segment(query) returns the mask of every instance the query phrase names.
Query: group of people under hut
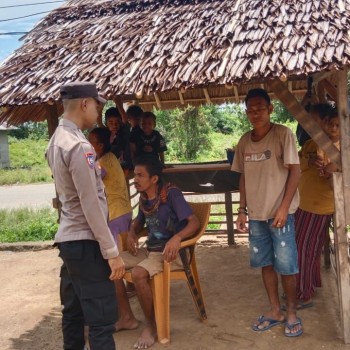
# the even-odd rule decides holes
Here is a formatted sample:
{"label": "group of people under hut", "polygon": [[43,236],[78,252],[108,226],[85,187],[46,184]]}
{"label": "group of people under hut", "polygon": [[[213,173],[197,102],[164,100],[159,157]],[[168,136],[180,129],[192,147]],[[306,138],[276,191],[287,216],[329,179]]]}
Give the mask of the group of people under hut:
{"label": "group of people under hut", "polygon": [[[62,322],[64,349],[84,349],[84,326],[89,326],[89,345],[92,350],[115,350],[113,332],[138,328],[140,322],[135,318],[129,303],[129,297],[137,295],[145,316],[145,325],[133,348],[143,349],[152,346],[158,337],[154,314],[152,292],[149,280],[163,269],[163,261],[171,263],[171,269],[182,269],[182,262],[178,254],[181,241],[193,235],[199,226],[198,220],[178,187],[161,182],[166,146],[163,138],[155,129],[155,116],[137,106],[130,106],[125,113],[120,103],[105,112],[105,125],[91,130],[99,117],[99,103],[104,102],[93,83],[74,82],[62,86],[60,90],[64,108],[64,115],[48,146],[46,156],[54,177],[58,196],[62,206],[59,228],[55,238],[63,263],[60,276],[61,282]],[[295,136],[289,128],[271,122],[270,118],[273,108],[269,95],[262,89],[253,89],[248,92],[245,102],[247,116],[253,129],[242,136],[236,148],[232,170],[240,173],[240,202],[236,224],[238,231],[249,232],[250,266],[261,268],[263,281],[271,307],[252,324],[252,331],[263,332],[278,325],[283,325],[285,337],[297,337],[303,333],[303,322],[296,312],[314,306],[312,299],[317,288],[321,287],[320,264],[321,252],[329,233],[329,227],[334,208],[331,179],[332,172],[340,171],[319,148],[313,140],[302,140],[302,148],[298,153]],[[311,106],[310,114],[327,134],[335,145],[339,148],[339,121],[336,110],[328,104]],[[132,211],[125,178],[126,170],[133,169],[135,186],[140,195],[137,216],[132,220]],[[138,233],[145,227],[149,230],[145,246],[139,246]],[[130,287],[123,280],[124,270],[131,270],[134,287]],[[278,294],[278,274],[281,276],[283,295]],[[80,130],[91,129],[87,140]],[[122,251],[122,237],[128,249]]]}

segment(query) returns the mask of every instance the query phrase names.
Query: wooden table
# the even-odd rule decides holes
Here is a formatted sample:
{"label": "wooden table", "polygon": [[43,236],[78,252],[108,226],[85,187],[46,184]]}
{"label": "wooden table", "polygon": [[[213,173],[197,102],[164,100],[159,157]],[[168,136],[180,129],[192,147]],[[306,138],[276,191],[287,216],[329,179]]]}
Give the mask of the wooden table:
{"label": "wooden table", "polygon": [[232,192],[237,192],[239,188],[239,174],[230,170],[231,165],[225,161],[220,161],[218,162],[212,162],[192,164],[173,164],[169,167],[168,165],[163,171],[163,180],[166,182],[170,182],[175,184],[184,192],[189,192],[205,194],[224,193],[225,197],[225,207],[227,226],[228,244],[234,244],[234,231],[232,205]]}

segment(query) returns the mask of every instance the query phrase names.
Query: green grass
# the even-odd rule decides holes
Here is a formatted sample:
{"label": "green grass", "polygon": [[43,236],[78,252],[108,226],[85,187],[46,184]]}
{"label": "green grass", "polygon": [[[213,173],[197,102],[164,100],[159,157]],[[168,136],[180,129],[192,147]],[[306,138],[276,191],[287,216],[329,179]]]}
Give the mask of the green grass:
{"label": "green grass", "polygon": [[50,170],[47,164],[44,156],[48,141],[44,140],[33,140],[29,139],[19,140],[10,137],[9,140],[10,166],[11,165],[10,169],[0,169],[0,185],[23,184],[46,182],[52,182]]}
{"label": "green grass", "polygon": [[0,210],[0,243],[22,242],[27,241],[40,241],[51,240],[53,239],[58,227],[57,220],[57,212],[50,208],[35,209],[25,208],[20,209],[4,210]]}
{"label": "green grass", "polygon": [[226,152],[226,148],[232,148],[233,145],[237,143],[236,138],[238,142],[238,137],[233,136],[219,133],[212,133],[210,136],[212,142],[212,146],[210,150],[206,152],[201,154],[196,161],[196,162],[207,161],[211,161],[218,160],[227,159]]}

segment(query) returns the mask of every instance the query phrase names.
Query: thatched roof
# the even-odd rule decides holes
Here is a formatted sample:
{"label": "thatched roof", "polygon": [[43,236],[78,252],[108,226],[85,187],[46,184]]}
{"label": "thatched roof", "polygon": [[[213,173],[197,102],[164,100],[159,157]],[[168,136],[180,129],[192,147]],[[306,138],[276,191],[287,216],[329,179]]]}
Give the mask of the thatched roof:
{"label": "thatched roof", "polygon": [[339,69],[350,65],[350,0],[164,0],[120,0],[104,1],[70,0],[42,20],[24,39],[24,44],[0,66],[0,106],[17,106],[0,115],[0,121],[6,119],[13,122],[29,119],[42,120],[47,112],[42,103],[59,99],[59,87],[64,81],[79,80],[95,81],[106,98],[121,94],[126,99],[138,99],[148,109],[155,105],[167,108],[183,103],[236,101],[242,98],[250,87],[270,79],[283,76],[290,81],[290,88],[295,92],[305,92],[307,75],[326,70]]}

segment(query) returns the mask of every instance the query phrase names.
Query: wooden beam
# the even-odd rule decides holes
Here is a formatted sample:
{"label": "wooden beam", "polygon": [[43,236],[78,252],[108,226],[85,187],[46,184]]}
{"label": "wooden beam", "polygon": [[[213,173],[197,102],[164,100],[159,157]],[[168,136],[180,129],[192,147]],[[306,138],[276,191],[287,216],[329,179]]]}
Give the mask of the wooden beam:
{"label": "wooden beam", "polygon": [[336,73],[336,71],[321,71],[323,72],[316,73],[312,75],[313,81],[313,85],[316,85],[321,81],[330,77]]}
{"label": "wooden beam", "polygon": [[333,184],[335,204],[334,227],[334,232],[335,256],[337,269],[337,281],[341,322],[341,326],[343,337],[345,343],[350,343],[350,280],[349,257],[348,248],[349,250],[347,235],[347,231],[345,223],[345,207],[343,187],[343,173],[333,173]]}
{"label": "wooden beam", "polygon": [[207,88],[204,88],[203,90],[205,97],[207,103],[210,104],[212,103],[211,100],[210,96],[208,92]]}
{"label": "wooden beam", "polygon": [[341,168],[340,152],[334,145],[318,124],[314,121],[300,104],[298,101],[288,89],[285,83],[284,83],[277,78],[269,83],[270,86],[276,95],[286,107],[287,109],[302,126],[317,144],[327,155],[332,162],[336,163],[339,168]]}
{"label": "wooden beam", "polygon": [[178,93],[180,100],[180,102],[183,106],[185,103],[182,92],[180,91],[178,91]]}
{"label": "wooden beam", "polygon": [[47,119],[48,129],[49,139],[53,135],[58,125],[58,111],[57,107],[56,102],[51,102],[46,104],[47,115],[46,119]]}
{"label": "wooden beam", "polygon": [[336,102],[338,100],[338,96],[337,89],[328,79],[325,79],[323,82],[325,89],[326,90],[328,95],[332,98],[332,100]]}
{"label": "wooden beam", "polygon": [[162,109],[162,106],[161,101],[158,94],[156,93],[154,93],[155,100],[158,108],[161,109]]}
{"label": "wooden beam", "polygon": [[239,96],[238,89],[236,85],[232,88],[234,88],[234,92],[235,98],[236,103],[239,104],[240,101]]}
{"label": "wooden beam", "polygon": [[338,113],[340,121],[340,134],[341,154],[341,158],[343,178],[344,191],[345,205],[345,216],[346,224],[350,224],[350,120],[348,106],[347,71],[343,70],[337,72],[337,94],[338,98],[337,105]]}

